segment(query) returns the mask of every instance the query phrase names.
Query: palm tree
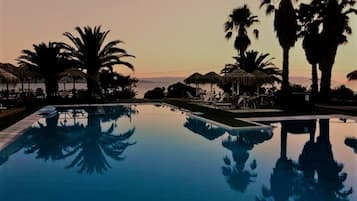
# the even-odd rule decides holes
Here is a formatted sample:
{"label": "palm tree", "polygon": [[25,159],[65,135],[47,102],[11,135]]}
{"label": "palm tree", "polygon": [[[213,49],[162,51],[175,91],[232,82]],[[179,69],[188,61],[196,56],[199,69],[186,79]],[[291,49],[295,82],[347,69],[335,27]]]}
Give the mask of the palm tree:
{"label": "palm tree", "polygon": [[275,65],[272,61],[275,58],[268,58],[270,55],[268,53],[264,54],[265,53],[260,53],[257,51],[252,50],[245,53],[247,54],[243,57],[233,57],[236,61],[236,65],[232,65],[237,67],[235,68],[240,68],[244,70],[249,73],[252,73],[256,71],[260,71],[269,75],[273,77],[275,81],[280,81],[281,71]]}
{"label": "palm tree", "polygon": [[57,75],[62,72],[63,72],[65,68],[69,67],[71,65],[65,54],[63,52],[63,47],[60,43],[52,42],[47,43],[49,44],[41,43],[38,45],[33,45],[34,51],[28,50],[26,49],[22,51],[22,55],[17,60],[20,65],[28,67],[30,71],[40,74],[44,79],[47,96],[50,97],[56,94],[58,90],[58,86]]}
{"label": "palm tree", "polygon": [[322,29],[321,33],[322,39],[322,44],[321,49],[323,55],[320,62],[321,77],[321,81],[320,92],[323,97],[328,97],[331,91],[331,82],[332,70],[337,52],[338,46],[347,42],[347,35],[350,35],[352,33],[352,29],[349,24],[349,14],[353,13],[357,15],[357,10],[353,8],[355,1],[344,1],[330,0],[321,2],[314,0],[313,2],[318,8],[322,8],[322,10],[319,14],[321,18],[322,24]]}
{"label": "palm tree", "polygon": [[[251,27],[254,23],[259,22],[258,17],[252,14],[250,10],[247,6],[247,5],[242,6],[244,7],[240,7],[233,10],[224,26],[226,35],[224,36],[228,39],[232,38],[233,32],[233,31],[237,31],[237,35],[234,44],[234,46],[240,56],[243,57],[246,50],[250,44],[251,42],[247,33],[247,28]],[[257,29],[256,30],[255,28],[254,33],[257,39],[259,34],[259,33]]]}
{"label": "palm tree", "polygon": [[[320,48],[321,46],[321,35],[319,32],[319,22],[314,21],[310,22],[303,22],[303,25],[305,30],[303,31],[299,34],[303,37],[303,41],[302,45],[305,52],[305,55],[307,60],[312,66],[312,76],[311,95],[313,97],[317,97],[318,91],[318,79],[317,66],[321,58]],[[300,7],[300,11],[304,8],[302,7],[304,6]],[[301,11],[299,15],[303,14],[301,13]]]}
{"label": "palm tree", "polygon": [[116,40],[105,43],[105,40],[109,32],[110,31],[102,31],[100,26],[96,26],[93,28],[88,26],[83,28],[77,27],[74,29],[79,33],[79,38],[68,32],[63,34],[73,43],[74,47],[68,45],[64,45],[69,54],[73,59],[76,64],[76,67],[86,69],[88,77],[91,79],[87,79],[87,85],[89,94],[93,96],[97,94],[101,94],[101,87],[99,79],[99,70],[105,67],[108,68],[112,71],[114,65],[123,65],[133,70],[134,69],[133,65],[120,59],[127,57],[135,57],[129,54],[123,49],[118,47],[118,44],[124,43],[122,41]]}
{"label": "palm tree", "polygon": [[283,50],[283,59],[282,82],[282,91],[284,95],[288,92],[289,84],[289,52],[290,48],[294,46],[294,45],[297,40],[297,33],[299,28],[297,22],[297,17],[291,0],[281,0],[277,8],[275,7],[274,2],[276,1],[270,0],[262,0],[260,7],[266,6],[266,14],[270,14],[274,12],[275,13],[274,22],[274,29],[279,40],[279,43]]}

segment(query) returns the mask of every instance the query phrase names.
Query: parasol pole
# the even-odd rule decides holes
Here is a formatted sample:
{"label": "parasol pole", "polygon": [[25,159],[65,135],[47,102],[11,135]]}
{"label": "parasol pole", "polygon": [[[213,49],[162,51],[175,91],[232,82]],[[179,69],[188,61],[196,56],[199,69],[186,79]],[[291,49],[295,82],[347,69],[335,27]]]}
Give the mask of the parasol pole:
{"label": "parasol pole", "polygon": [[237,81],[237,95],[241,94],[240,93],[240,87],[238,79]]}

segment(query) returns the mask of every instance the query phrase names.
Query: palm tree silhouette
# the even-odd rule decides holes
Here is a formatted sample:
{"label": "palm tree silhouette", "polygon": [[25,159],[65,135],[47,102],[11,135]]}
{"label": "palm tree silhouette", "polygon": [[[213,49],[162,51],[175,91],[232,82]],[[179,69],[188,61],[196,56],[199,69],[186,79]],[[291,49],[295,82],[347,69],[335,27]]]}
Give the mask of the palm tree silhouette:
{"label": "palm tree silhouette", "polygon": [[319,1],[314,0],[312,3],[314,5],[318,8],[322,9],[319,14],[320,19],[319,19],[323,27],[321,32],[322,42],[321,50],[323,55],[320,62],[321,77],[321,81],[320,92],[323,97],[328,97],[330,95],[331,87],[331,83],[332,69],[334,64],[338,46],[342,44],[347,43],[347,35],[352,34],[352,29],[349,24],[349,14],[357,14],[357,10],[353,8],[355,1],[342,1],[338,2],[337,0]]}
{"label": "palm tree silhouette", "polygon": [[[29,139],[25,146],[25,154],[31,154],[36,153],[36,158],[46,160],[44,161],[51,160],[60,160],[65,158],[69,156],[70,148],[76,145],[79,138],[79,135],[75,133],[68,134],[64,133],[59,129],[58,124],[59,115],[58,114],[53,117],[45,119],[46,123],[44,126],[41,122],[37,122],[38,126],[39,127],[33,128],[29,131]],[[70,130],[73,131],[73,128]]]}
{"label": "palm tree silhouette", "polygon": [[245,131],[241,130],[236,132],[234,131],[229,131],[230,135],[222,141],[222,145],[226,148],[232,152],[232,160],[227,156],[224,157],[224,166],[222,166],[222,173],[226,178],[227,182],[231,188],[240,192],[244,192],[249,184],[254,181],[254,179],[257,175],[254,171],[257,166],[256,159],[252,160],[249,168],[246,167],[246,163],[249,157],[249,151],[253,149],[255,145],[263,142],[272,138],[272,134],[270,130],[249,130]]}
{"label": "palm tree silhouette", "polygon": [[282,122],[281,133],[281,155],[277,162],[270,180],[271,189],[264,187],[262,188],[263,198],[256,198],[260,201],[267,200],[273,200],[269,197],[276,201],[286,201],[290,200],[305,201],[321,200],[328,201],[349,201],[348,197],[352,192],[352,188],[345,190],[344,182],[348,175],[344,172],[342,172],[344,166],[335,161],[333,156],[332,149],[329,137],[329,119],[319,119],[320,133],[315,143],[315,134],[316,120],[312,120],[310,125],[300,130],[305,130],[304,133],[308,132],[310,136],[309,140],[305,144],[297,162],[295,162],[289,159],[286,154],[287,144],[287,133],[299,129],[293,129],[307,124],[302,121],[300,125],[296,124],[300,121],[288,122]]}
{"label": "palm tree silhouette", "polygon": [[65,68],[69,68],[71,65],[71,63],[67,56],[63,52],[63,45],[59,43],[53,42],[49,42],[48,44],[42,43],[38,45],[33,45],[34,51],[28,50],[22,50],[22,54],[17,60],[20,65],[25,66],[29,68],[29,70],[33,71],[41,75],[44,79],[47,96],[50,97],[55,96],[58,90],[58,86],[57,75],[62,72],[63,72]]}
{"label": "palm tree silhouette", "polygon": [[280,81],[281,72],[280,71],[275,65],[272,61],[275,58],[267,58],[270,56],[268,53],[264,54],[263,53],[259,54],[259,52],[254,50],[249,50],[251,51],[247,51],[245,56],[241,57],[233,57],[236,61],[236,63],[232,65],[229,65],[230,69],[228,70],[231,71],[237,68],[243,69],[244,70],[249,73],[253,73],[255,71],[260,71],[265,73],[274,77],[274,80],[279,81]]}
{"label": "palm tree silhouette", "polygon": [[321,35],[319,32],[319,22],[312,18],[311,15],[313,15],[313,8],[306,4],[301,4],[299,9],[297,13],[298,13],[298,17],[301,24],[302,29],[299,34],[300,37],[303,37],[302,45],[305,52],[306,59],[312,66],[312,77],[311,94],[312,98],[316,98],[318,94],[318,79],[317,66],[321,58],[321,53],[320,49],[322,44],[321,43]]}
{"label": "palm tree silhouette", "polygon": [[108,68],[113,71],[113,65],[123,65],[133,70],[134,68],[132,64],[121,60],[126,57],[135,57],[129,54],[123,49],[118,47],[119,44],[123,43],[123,41],[117,40],[111,41],[105,44],[105,40],[109,32],[110,31],[102,31],[100,26],[96,26],[93,28],[88,26],[83,28],[77,27],[74,29],[79,33],[79,38],[68,32],[63,34],[73,43],[74,47],[64,44],[65,48],[73,59],[75,63],[78,68],[86,69],[88,77],[87,82],[88,91],[91,96],[93,96],[99,93],[101,95],[99,76],[99,71],[104,67]]}
{"label": "palm tree silhouette", "polygon": [[289,87],[289,54],[290,48],[294,46],[294,45],[297,40],[297,33],[299,29],[297,22],[297,17],[291,0],[281,0],[277,8],[275,7],[274,2],[276,1],[270,0],[262,0],[260,7],[266,6],[266,13],[268,14],[275,13],[274,20],[274,29],[278,38],[279,43],[283,50],[283,59],[282,82],[282,90],[283,94],[287,94]]}
{"label": "palm tree silhouette", "polygon": [[[357,10],[353,8],[355,1],[346,1],[328,0],[326,1],[314,0],[309,4],[301,4],[299,11],[298,9],[299,18],[303,31],[305,40],[307,40],[305,50],[307,54],[308,61],[313,64],[318,62],[321,73],[321,79],[320,92],[321,96],[326,98],[330,93],[332,71],[338,46],[347,42],[347,35],[352,34],[352,29],[349,24],[349,16],[351,13],[357,14]],[[315,91],[317,85],[313,85]]]}
{"label": "palm tree silhouette", "polygon": [[[84,173],[91,174],[96,173],[101,174],[108,170],[111,167],[106,157],[119,161],[124,159],[122,155],[126,148],[136,143],[128,142],[129,138],[135,133],[135,126],[124,133],[120,134],[114,134],[116,125],[113,121],[115,121],[123,116],[131,116],[135,111],[131,110],[131,108],[123,106],[116,107],[102,107],[107,109],[102,113],[110,116],[105,115],[101,116],[95,107],[87,110],[88,114],[87,120],[88,120],[87,126],[83,130],[78,130],[81,134],[77,144],[68,155],[76,155],[70,164],[65,168],[71,168],[78,167],[78,173]],[[107,121],[112,121],[111,125],[108,129],[104,131],[101,126],[101,122],[105,122]]]}
{"label": "palm tree silhouette", "polygon": [[[233,31],[237,31],[237,35],[235,39],[234,46],[240,56],[243,57],[245,53],[246,50],[251,43],[247,32],[247,28],[251,27],[254,23],[259,22],[258,17],[252,14],[250,10],[247,6],[247,5],[242,6],[244,7],[235,8],[229,16],[228,20],[224,25],[226,35],[224,36],[228,39],[232,38],[233,32]],[[254,33],[257,39],[258,37],[259,33],[257,29],[256,30],[255,28]]]}

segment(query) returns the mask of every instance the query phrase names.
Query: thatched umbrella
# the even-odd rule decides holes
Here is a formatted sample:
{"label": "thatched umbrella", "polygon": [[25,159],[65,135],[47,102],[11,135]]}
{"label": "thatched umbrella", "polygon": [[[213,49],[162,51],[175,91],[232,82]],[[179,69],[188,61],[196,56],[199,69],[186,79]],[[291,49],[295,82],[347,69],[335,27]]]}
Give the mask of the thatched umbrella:
{"label": "thatched umbrella", "polygon": [[202,79],[203,75],[199,73],[195,72],[197,73],[194,73],[185,79],[184,82],[187,84],[192,84],[192,83],[196,84],[196,97],[198,94],[199,83],[203,82],[202,81]]}
{"label": "thatched umbrella", "polygon": [[1,68],[0,69],[0,82],[5,83],[6,83],[6,88],[7,92],[9,91],[8,84],[11,83],[16,82],[18,79],[15,75],[10,72],[7,71]]}
{"label": "thatched umbrella", "polygon": [[259,91],[260,85],[268,83],[273,83],[275,82],[275,78],[273,76],[259,70],[255,70],[251,73],[255,76],[257,87],[257,92],[259,95]]}
{"label": "thatched umbrella", "polygon": [[[83,72],[80,70],[73,68],[69,68],[71,69],[68,69],[58,75],[59,78],[62,79],[67,78],[71,78],[72,80],[73,85],[73,89],[75,90],[75,86],[76,80],[81,79],[87,78],[87,74]],[[66,81],[67,80],[64,80],[64,85]],[[65,84],[64,86],[64,91],[65,89]]]}
{"label": "thatched umbrella", "polygon": [[347,77],[349,81],[353,80],[357,80],[357,70],[355,70],[353,71],[348,74],[347,73]]}
{"label": "thatched umbrella", "polygon": [[231,72],[224,75],[224,77],[226,80],[235,81],[237,82],[237,93],[239,96],[239,92],[240,84],[250,85],[256,81],[256,79],[255,75],[252,74],[245,71],[245,70],[238,68],[236,69],[235,69]]}
{"label": "thatched umbrella", "polygon": [[204,75],[203,74],[202,81],[205,83],[209,83],[210,85],[210,93],[212,94],[213,83],[214,84],[216,84],[222,82],[222,77],[218,74],[214,72],[210,72],[208,73]]}

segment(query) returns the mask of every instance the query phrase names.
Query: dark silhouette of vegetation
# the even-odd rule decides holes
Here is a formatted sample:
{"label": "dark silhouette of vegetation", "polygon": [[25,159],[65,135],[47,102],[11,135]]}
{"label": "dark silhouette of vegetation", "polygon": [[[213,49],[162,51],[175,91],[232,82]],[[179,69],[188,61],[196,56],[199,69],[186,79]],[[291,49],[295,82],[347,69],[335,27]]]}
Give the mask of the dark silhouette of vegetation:
{"label": "dark silhouette of vegetation", "polygon": [[129,99],[134,97],[136,93],[133,90],[133,88],[138,81],[138,80],[129,76],[125,76],[119,73],[110,71],[108,70],[103,70],[100,72],[99,79],[102,87],[105,93],[105,97],[110,99],[121,98],[125,98]]}
{"label": "dark silhouette of vegetation", "polygon": [[[251,40],[250,40],[247,32],[247,28],[249,28],[255,23],[259,22],[258,17],[252,14],[250,10],[247,5],[242,6],[244,7],[235,8],[229,16],[227,21],[224,25],[225,33],[226,33],[225,37],[229,40],[232,36],[234,31],[237,31],[237,35],[235,39],[234,46],[234,48],[238,51],[238,55],[242,57],[244,57],[245,52],[250,44],[251,44]],[[257,39],[259,34],[259,33],[257,29],[254,29],[254,33],[256,37]]]}
{"label": "dark silhouette of vegetation", "polygon": [[287,94],[289,87],[289,51],[294,45],[297,40],[297,33],[299,29],[296,14],[291,0],[280,0],[278,5],[274,5],[275,1],[271,0],[262,0],[260,7],[266,6],[266,14],[275,13],[274,20],[274,29],[276,33],[279,43],[283,50],[283,58],[282,81],[282,86],[281,86],[283,94]]}
{"label": "dark silhouette of vegetation", "polygon": [[186,85],[180,82],[173,84],[167,87],[167,97],[170,98],[185,98],[187,97],[187,93],[188,91],[191,95],[195,95],[196,93],[196,89],[188,85]]}
{"label": "dark silhouette of vegetation", "polygon": [[144,94],[144,98],[149,99],[161,99],[165,97],[165,89],[164,87],[160,88],[161,87],[157,87],[153,89],[148,91]]}
{"label": "dark silhouette of vegetation", "polygon": [[334,64],[337,51],[339,45],[347,43],[347,36],[352,33],[352,29],[349,24],[350,14],[357,14],[357,10],[353,7],[356,1],[350,0],[345,0],[341,1],[335,0],[327,0],[323,1],[317,0],[312,0],[310,4],[301,4],[299,11],[299,18],[302,25],[304,36],[309,38],[303,40],[309,40],[313,37],[315,42],[312,43],[310,48],[305,46],[305,50],[309,51],[309,62],[313,60],[313,63],[318,63],[321,73],[320,94],[322,98],[328,98],[331,94],[331,83],[332,69]]}
{"label": "dark silhouette of vegetation", "polygon": [[[347,173],[343,172],[343,165],[335,161],[333,156],[331,144],[329,138],[329,119],[319,119],[320,133],[315,143],[316,120],[310,120],[310,123],[305,122],[309,120],[299,121],[288,121],[282,122],[281,133],[281,155],[277,162],[270,179],[270,188],[263,186],[262,190],[263,198],[256,197],[258,201],[274,200],[279,201],[297,200],[306,201],[314,200],[337,201],[349,201],[348,197],[352,192],[352,188],[346,190],[343,184],[347,177]],[[302,153],[300,154],[298,162],[293,161],[287,157],[287,141],[288,133],[296,133],[298,134],[305,133],[309,134],[309,139],[305,144]]]}
{"label": "dark silhouette of vegetation", "polygon": [[[59,114],[46,118],[44,123],[39,121],[36,126],[28,131],[20,141],[16,141],[9,146],[16,150],[12,154],[24,149],[26,154],[35,154],[37,159],[57,161],[69,158],[72,158],[72,162],[65,168],[78,168],[78,173],[84,173],[91,174],[95,173],[102,174],[111,167],[107,159],[108,158],[119,161],[124,159],[123,154],[127,147],[131,146],[136,143],[129,142],[130,137],[136,132],[134,127],[123,133],[117,133],[117,120],[125,116],[129,118],[137,111],[129,106],[117,106],[115,107],[90,107],[79,110],[75,108],[64,109],[60,109]],[[5,157],[0,157],[0,163],[2,164],[7,161],[8,155]],[[102,122],[110,126],[106,129],[102,128]],[[87,124],[83,125],[83,118],[87,118]],[[68,124],[68,120],[73,120],[73,123]],[[62,114],[64,118],[58,118]]]}
{"label": "dark silhouette of vegetation", "polygon": [[246,52],[246,53],[242,58],[241,56],[237,57],[232,57],[236,60],[236,64],[227,65],[223,70],[222,68],[222,73],[228,73],[238,68],[245,70],[248,73],[252,73],[255,71],[260,71],[269,75],[276,81],[280,81],[281,72],[275,65],[272,61],[275,58],[269,58],[270,55],[268,53],[266,54],[260,53],[257,51],[251,50]]}
{"label": "dark silhouette of vegetation", "polygon": [[133,70],[134,70],[134,66],[130,63],[122,60],[123,58],[130,57],[135,57],[129,54],[122,48],[118,47],[119,44],[123,43],[121,40],[116,40],[105,43],[105,40],[110,31],[102,31],[100,26],[96,26],[93,28],[88,26],[83,28],[79,27],[74,28],[79,33],[79,37],[75,36],[67,31],[64,35],[72,42],[74,46],[64,44],[65,50],[66,48],[68,54],[72,59],[74,63],[77,68],[86,69],[88,77],[87,80],[87,86],[89,95],[92,97],[99,95],[101,96],[101,86],[99,78],[99,71],[103,68],[107,68],[112,72],[114,65],[123,65]]}
{"label": "dark silhouette of vegetation", "polygon": [[352,100],[353,100],[357,97],[354,95],[354,91],[349,88],[348,88],[344,85],[342,85],[332,90],[332,97],[339,99]]}
{"label": "dark silhouette of vegetation", "polygon": [[224,157],[224,166],[222,166],[222,173],[226,178],[228,183],[231,188],[240,192],[244,192],[249,184],[254,181],[254,178],[258,175],[253,171],[257,168],[257,163],[255,159],[253,159],[248,169],[244,167],[249,157],[249,151],[253,149],[254,145],[261,143],[272,138],[272,134],[271,131],[265,130],[262,133],[260,129],[258,130],[248,130],[246,131],[242,130],[235,133],[233,131],[229,131],[230,135],[226,139],[221,142],[223,146],[228,149],[232,152],[232,160],[228,156]]}
{"label": "dark silhouette of vegetation", "polygon": [[63,45],[59,43],[49,42],[48,44],[42,43],[38,45],[33,45],[35,51],[27,50],[23,50],[21,55],[18,59],[19,64],[27,67],[32,71],[37,73],[41,75],[44,79],[46,90],[47,97],[51,97],[56,95],[58,91],[58,86],[57,75],[62,72],[67,68],[71,67],[72,64],[63,50]]}

